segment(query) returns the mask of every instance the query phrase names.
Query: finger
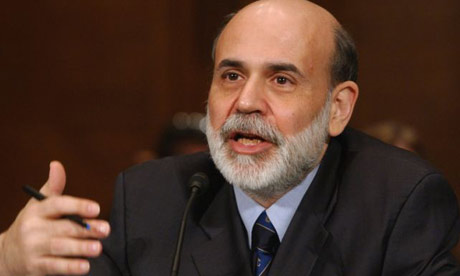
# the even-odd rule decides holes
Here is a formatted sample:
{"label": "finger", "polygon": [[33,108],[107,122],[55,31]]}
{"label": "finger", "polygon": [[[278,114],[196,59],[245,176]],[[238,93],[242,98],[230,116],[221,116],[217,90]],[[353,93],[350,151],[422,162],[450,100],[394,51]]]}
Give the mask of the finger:
{"label": "finger", "polygon": [[80,225],[79,225],[74,222],[67,219],[64,219],[55,221],[48,226],[53,234],[53,236],[58,237],[84,238],[91,238],[100,239],[105,238],[109,235],[110,231],[110,227],[107,221],[99,220],[86,220],[84,221],[90,225],[90,230],[88,230]]}
{"label": "finger", "polygon": [[84,221],[90,225],[90,227],[91,237],[93,238],[97,238],[102,239],[108,237],[111,231],[110,225],[107,221],[101,220],[88,220],[90,219]]}
{"label": "finger", "polygon": [[92,240],[86,239],[86,240],[71,238],[62,238],[64,237],[56,238],[58,237],[50,239],[49,243],[43,244],[49,248],[46,248],[42,251],[45,255],[58,256],[77,257],[75,256],[88,257],[95,257],[99,256],[102,251],[102,245],[100,241],[96,240]]}
{"label": "finger", "polygon": [[40,192],[47,196],[57,195],[61,195],[62,194],[65,187],[66,179],[65,169],[64,168],[62,164],[58,161],[52,161],[50,164],[49,176],[47,181],[41,189]]}
{"label": "finger", "polygon": [[79,275],[88,274],[90,266],[89,265],[89,261],[84,259],[78,259],[50,257],[44,257],[37,261],[32,270],[41,273],[49,275],[49,274],[70,275]]}
{"label": "finger", "polygon": [[36,206],[38,214],[41,216],[52,218],[56,218],[60,217],[64,215],[79,215],[85,217],[92,218],[98,216],[100,211],[100,207],[98,203],[91,200],[73,197],[71,196],[54,196],[46,199],[38,205]]}

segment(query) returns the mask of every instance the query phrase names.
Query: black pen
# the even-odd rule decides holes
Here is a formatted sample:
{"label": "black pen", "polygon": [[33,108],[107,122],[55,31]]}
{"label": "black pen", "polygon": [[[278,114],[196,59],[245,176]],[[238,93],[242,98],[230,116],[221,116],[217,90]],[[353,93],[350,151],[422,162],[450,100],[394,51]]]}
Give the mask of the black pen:
{"label": "black pen", "polygon": [[[23,185],[23,188],[24,192],[25,192],[36,199],[40,201],[46,199],[46,196],[45,196],[33,188],[27,185]],[[84,222],[82,218],[76,215],[66,215],[62,218],[68,219],[76,223],[89,230],[90,229],[90,225],[85,222]]]}

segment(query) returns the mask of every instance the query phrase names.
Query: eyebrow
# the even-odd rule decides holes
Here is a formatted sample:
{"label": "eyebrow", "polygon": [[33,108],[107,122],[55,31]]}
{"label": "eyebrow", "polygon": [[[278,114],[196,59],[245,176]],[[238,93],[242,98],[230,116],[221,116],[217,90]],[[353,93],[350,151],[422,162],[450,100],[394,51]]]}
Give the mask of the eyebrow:
{"label": "eyebrow", "polygon": [[244,63],[240,61],[236,60],[228,59],[223,59],[219,64],[217,67],[217,69],[220,69],[226,67],[242,68],[244,67]]}
{"label": "eyebrow", "polygon": [[[292,72],[298,75],[303,78],[305,78],[305,77],[299,69],[294,64],[290,63],[281,62],[278,62],[274,63],[269,63],[266,67],[269,71],[279,72],[283,71],[288,72]],[[224,59],[218,64],[217,69],[219,69],[227,67],[240,68],[244,68],[244,62],[238,60],[228,59]]]}
{"label": "eyebrow", "polygon": [[304,77],[304,76],[301,72],[294,64],[290,63],[285,63],[281,62],[279,63],[271,63],[268,65],[268,69],[272,71],[278,72],[283,71],[292,72],[302,77]]}

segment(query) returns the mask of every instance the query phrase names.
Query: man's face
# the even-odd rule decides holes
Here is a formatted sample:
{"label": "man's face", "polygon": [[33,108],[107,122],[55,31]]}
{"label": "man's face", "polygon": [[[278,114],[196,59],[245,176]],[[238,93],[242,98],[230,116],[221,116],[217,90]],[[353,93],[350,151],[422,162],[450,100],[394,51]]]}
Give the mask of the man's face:
{"label": "man's face", "polygon": [[[222,133],[222,127],[232,115],[248,115],[243,118],[256,117],[273,127],[281,135],[287,139],[294,137],[309,128],[324,106],[329,88],[329,67],[333,44],[332,35],[315,24],[298,24],[306,19],[286,14],[280,9],[268,9],[262,5],[261,9],[252,11],[248,14],[238,14],[227,26],[220,36],[216,49],[214,74],[209,95],[208,113],[210,131]],[[239,129],[235,129],[221,136],[227,152],[229,163],[239,158],[253,158],[260,161],[273,159],[280,150],[280,145],[276,139],[256,129],[246,128],[240,124]],[[321,141],[321,152],[315,153],[320,159],[326,146],[325,141]],[[322,120],[322,128],[327,128],[328,118]]]}

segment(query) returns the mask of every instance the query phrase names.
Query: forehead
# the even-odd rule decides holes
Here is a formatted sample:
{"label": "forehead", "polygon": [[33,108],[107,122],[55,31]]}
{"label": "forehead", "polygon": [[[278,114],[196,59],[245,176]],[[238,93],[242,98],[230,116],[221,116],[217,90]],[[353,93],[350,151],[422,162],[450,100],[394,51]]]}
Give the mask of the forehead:
{"label": "forehead", "polygon": [[310,71],[328,63],[333,47],[333,35],[330,27],[309,12],[295,12],[291,9],[281,9],[273,7],[262,7],[238,13],[228,24],[221,34],[216,47],[215,61],[217,65],[223,59],[235,59],[242,60],[250,64],[277,62],[285,62],[294,64],[306,71]]}

